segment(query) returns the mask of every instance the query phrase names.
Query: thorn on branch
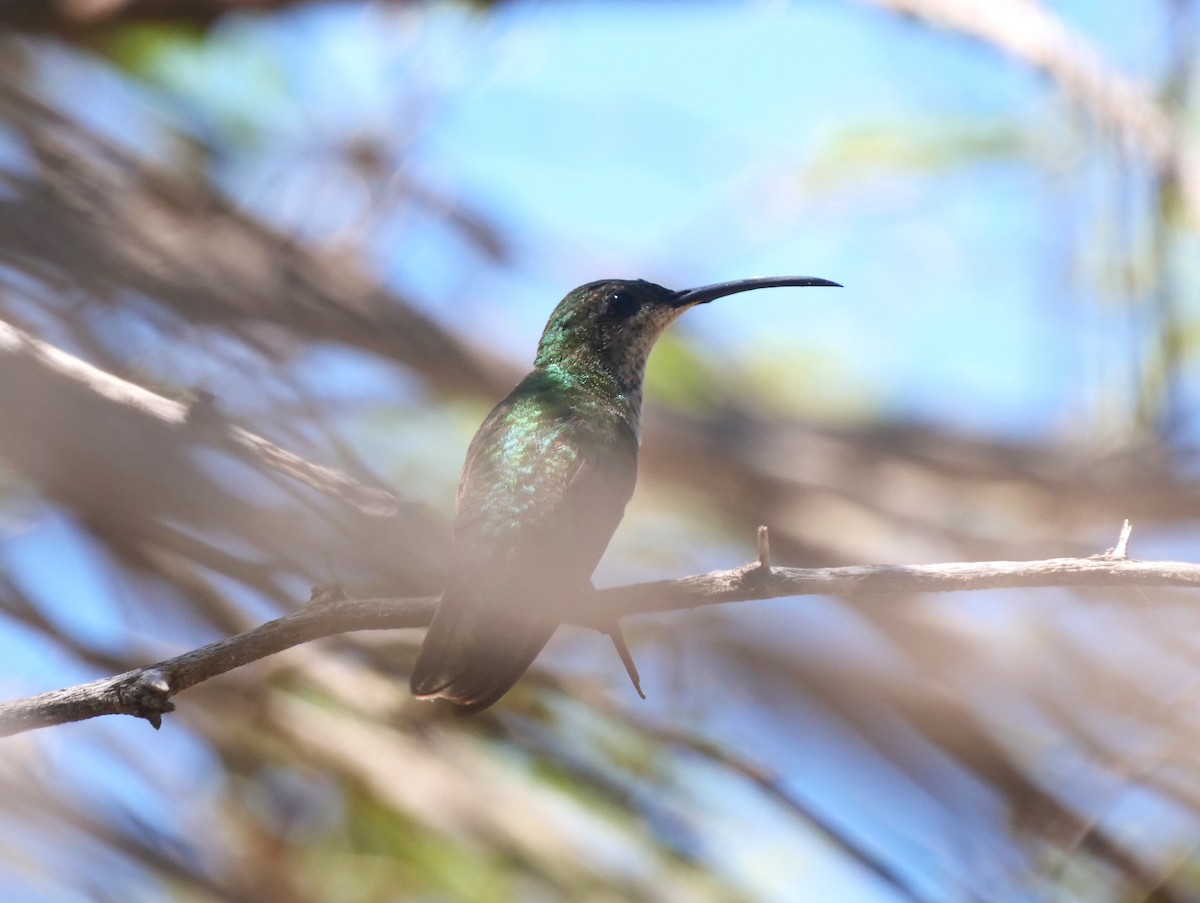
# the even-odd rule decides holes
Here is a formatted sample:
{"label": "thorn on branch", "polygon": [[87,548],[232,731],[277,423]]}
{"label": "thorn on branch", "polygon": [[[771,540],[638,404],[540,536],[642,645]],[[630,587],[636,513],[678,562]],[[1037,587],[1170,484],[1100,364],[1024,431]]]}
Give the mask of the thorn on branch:
{"label": "thorn on branch", "polygon": [[757,530],[757,561],[751,563],[735,569],[738,583],[749,592],[754,593],[754,598],[761,598],[768,590],[773,573],[770,557],[769,532],[768,526],[760,525]]}
{"label": "thorn on branch", "polygon": [[738,584],[745,588],[746,592],[753,593],[749,598],[764,598],[762,593],[768,593],[772,576],[774,572],[770,566],[770,534],[765,526],[759,526],[758,531],[758,560],[742,566],[733,571],[738,575]]}
{"label": "thorn on branch", "polygon": [[1103,552],[1088,557],[1099,560],[1116,560],[1125,561],[1129,560],[1128,547],[1132,529],[1131,522],[1126,518],[1123,523],[1116,545],[1107,549]]}
{"label": "thorn on branch", "polygon": [[193,396],[185,411],[185,423],[191,427],[210,425],[216,423],[220,417],[215,394],[205,389],[197,388],[193,390]]}
{"label": "thorn on branch", "polygon": [[1113,557],[1125,560],[1129,559],[1128,550],[1128,545],[1132,530],[1131,523],[1127,517],[1123,522],[1122,528],[1120,532],[1117,544],[1112,551]]}
{"label": "thorn on branch", "polygon": [[757,545],[758,567],[763,573],[770,574],[771,570],[769,538],[769,531],[767,525],[760,525],[757,530]]}
{"label": "thorn on branch", "polygon": [[126,713],[147,720],[157,730],[161,727],[162,715],[176,710],[174,704],[170,701],[171,689],[168,677],[163,671],[153,668],[138,671],[126,685],[118,688],[118,696]]}
{"label": "thorn on branch", "polygon": [[339,583],[332,583],[312,587],[310,596],[306,603],[306,607],[317,607],[347,600],[349,598],[343,586]]}

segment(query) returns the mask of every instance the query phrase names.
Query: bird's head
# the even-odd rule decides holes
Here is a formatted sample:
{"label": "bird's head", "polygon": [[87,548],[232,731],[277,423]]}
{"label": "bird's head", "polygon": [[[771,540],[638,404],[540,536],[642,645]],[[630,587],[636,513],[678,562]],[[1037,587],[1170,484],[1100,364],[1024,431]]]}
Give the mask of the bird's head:
{"label": "bird's head", "polygon": [[836,282],[810,277],[760,277],[716,284],[678,292],[643,280],[602,280],[583,285],[569,292],[551,314],[539,345],[535,367],[591,368],[602,367],[631,389],[640,388],[648,355],[659,336],[684,310],[728,295],[762,288],[792,286],[839,286]]}

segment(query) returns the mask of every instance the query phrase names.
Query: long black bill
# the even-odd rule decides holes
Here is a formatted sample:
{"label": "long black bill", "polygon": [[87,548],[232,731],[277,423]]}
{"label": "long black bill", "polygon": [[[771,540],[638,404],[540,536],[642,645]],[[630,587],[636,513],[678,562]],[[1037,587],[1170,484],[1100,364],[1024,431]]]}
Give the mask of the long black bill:
{"label": "long black bill", "polygon": [[720,283],[676,292],[674,298],[674,305],[680,308],[708,302],[732,294],[758,289],[774,287],[797,286],[803,287],[810,286],[841,287],[839,283],[824,279],[812,277],[757,277]]}

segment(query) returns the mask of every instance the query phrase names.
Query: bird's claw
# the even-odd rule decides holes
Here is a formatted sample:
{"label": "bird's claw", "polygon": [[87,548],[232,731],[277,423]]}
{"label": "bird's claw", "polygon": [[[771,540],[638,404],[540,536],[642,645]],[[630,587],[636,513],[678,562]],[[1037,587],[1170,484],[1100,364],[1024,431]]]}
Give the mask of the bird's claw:
{"label": "bird's claw", "polygon": [[633,685],[640,698],[645,700],[646,696],[640,684],[640,677],[636,665],[625,641],[618,620],[614,619],[609,626],[602,629],[611,639]]}

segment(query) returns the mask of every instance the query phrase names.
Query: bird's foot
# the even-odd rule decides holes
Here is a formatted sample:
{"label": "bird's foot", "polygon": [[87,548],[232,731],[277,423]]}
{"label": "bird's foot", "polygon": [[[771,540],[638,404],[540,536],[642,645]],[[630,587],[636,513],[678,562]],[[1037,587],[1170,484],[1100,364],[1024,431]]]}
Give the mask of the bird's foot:
{"label": "bird's foot", "polygon": [[635,663],[622,634],[619,621],[614,619],[610,626],[601,629],[610,637],[636,691],[641,699],[645,700],[646,696],[640,684],[640,677]]}
{"label": "bird's foot", "polygon": [[605,615],[596,611],[597,607],[586,603],[587,597],[596,591],[589,580],[581,597],[585,614],[576,621],[606,635],[611,639],[616,650],[639,697],[644,700],[646,696],[641,686],[639,673],[621,630],[619,618]]}

